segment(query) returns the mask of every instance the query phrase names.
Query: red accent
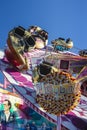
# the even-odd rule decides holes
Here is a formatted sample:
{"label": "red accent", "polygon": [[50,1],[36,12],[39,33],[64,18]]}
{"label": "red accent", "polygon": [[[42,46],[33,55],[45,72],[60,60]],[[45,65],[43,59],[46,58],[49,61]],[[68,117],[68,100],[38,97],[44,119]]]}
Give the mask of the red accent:
{"label": "red accent", "polygon": [[21,65],[15,58],[14,54],[8,49],[6,49],[5,52],[6,57],[9,62],[14,66],[18,66]]}

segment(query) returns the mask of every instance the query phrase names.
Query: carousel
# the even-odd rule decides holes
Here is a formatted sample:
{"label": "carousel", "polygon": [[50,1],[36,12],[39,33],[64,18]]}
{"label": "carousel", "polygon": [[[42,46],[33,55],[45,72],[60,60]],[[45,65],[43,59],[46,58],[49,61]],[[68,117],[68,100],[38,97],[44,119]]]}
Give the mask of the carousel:
{"label": "carousel", "polygon": [[69,38],[65,39],[60,37],[56,39],[51,41],[50,45],[48,45],[48,32],[38,26],[31,26],[27,29],[21,26],[18,26],[9,31],[7,39],[7,48],[3,51],[5,52],[0,52],[1,54],[4,53],[4,55],[0,57],[0,61],[1,71],[13,87],[26,103],[27,105],[46,118],[57,125],[57,130],[61,130],[61,126],[62,122],[63,115],[66,115],[72,111],[78,106],[81,101],[81,97],[83,94],[86,98],[87,96],[87,61],[86,50],[85,52],[81,51],[77,54],[70,51],[70,49],[74,47],[73,41]]}

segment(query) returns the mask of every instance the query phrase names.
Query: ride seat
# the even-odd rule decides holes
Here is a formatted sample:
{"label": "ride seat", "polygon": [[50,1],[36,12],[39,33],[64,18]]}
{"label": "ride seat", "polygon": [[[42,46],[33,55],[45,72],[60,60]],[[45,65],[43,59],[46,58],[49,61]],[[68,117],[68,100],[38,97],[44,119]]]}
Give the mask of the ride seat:
{"label": "ride seat", "polygon": [[15,28],[14,32],[16,36],[20,37],[19,38],[24,36],[25,33],[25,29],[21,26],[17,26],[19,27]]}

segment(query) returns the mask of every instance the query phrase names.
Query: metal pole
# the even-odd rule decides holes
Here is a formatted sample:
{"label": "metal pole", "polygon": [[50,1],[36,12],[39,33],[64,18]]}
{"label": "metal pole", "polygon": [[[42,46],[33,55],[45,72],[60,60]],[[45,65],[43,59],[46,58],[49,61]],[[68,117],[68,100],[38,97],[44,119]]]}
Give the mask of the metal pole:
{"label": "metal pole", "polygon": [[57,130],[61,130],[61,115],[59,116],[57,116]]}

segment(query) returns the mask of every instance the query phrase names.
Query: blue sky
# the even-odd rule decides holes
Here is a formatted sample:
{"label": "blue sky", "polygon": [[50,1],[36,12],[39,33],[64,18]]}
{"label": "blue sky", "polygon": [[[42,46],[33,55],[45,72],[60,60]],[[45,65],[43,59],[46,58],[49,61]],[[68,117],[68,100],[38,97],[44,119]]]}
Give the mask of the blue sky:
{"label": "blue sky", "polygon": [[5,47],[6,42],[8,34],[9,31],[13,28],[20,25],[27,29],[29,26],[34,25],[40,26],[42,28],[46,30],[49,34],[49,38],[48,39],[50,44],[51,42],[51,41],[59,37],[62,37],[66,39],[69,37],[73,40],[74,44],[74,47],[81,49],[85,49],[87,46],[86,40],[87,36],[87,0],[0,0],[0,47],[1,49]]}

